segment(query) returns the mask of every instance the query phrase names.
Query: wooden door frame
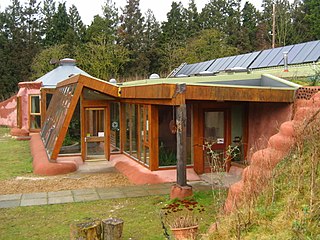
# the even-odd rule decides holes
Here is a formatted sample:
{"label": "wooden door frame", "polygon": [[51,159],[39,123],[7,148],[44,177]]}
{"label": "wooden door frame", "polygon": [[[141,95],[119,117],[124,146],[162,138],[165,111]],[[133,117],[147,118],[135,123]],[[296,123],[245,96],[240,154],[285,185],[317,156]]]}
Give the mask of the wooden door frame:
{"label": "wooden door frame", "polygon": [[231,144],[231,106],[226,105],[222,106],[215,104],[217,106],[211,106],[207,104],[207,107],[202,103],[193,103],[193,142],[194,142],[193,146],[194,170],[199,174],[204,173],[205,169],[204,158],[204,149],[203,145],[204,137],[204,118],[205,112],[212,111],[225,111],[225,145],[227,146]]}
{"label": "wooden door frame", "polygon": [[110,160],[110,111],[109,102],[105,101],[94,101],[82,100],[81,109],[81,120],[82,124],[81,125],[81,154],[83,161],[85,161],[87,156],[87,152],[85,140],[86,134],[86,109],[96,108],[100,108],[104,110],[104,138],[104,142],[105,156],[106,160]]}

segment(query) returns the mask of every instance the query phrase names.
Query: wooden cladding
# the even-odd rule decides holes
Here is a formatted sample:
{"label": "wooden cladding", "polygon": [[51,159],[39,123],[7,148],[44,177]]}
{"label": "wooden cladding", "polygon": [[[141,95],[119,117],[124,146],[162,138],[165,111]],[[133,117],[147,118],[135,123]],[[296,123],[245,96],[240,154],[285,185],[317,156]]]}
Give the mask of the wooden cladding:
{"label": "wooden cladding", "polygon": [[266,102],[293,102],[294,98],[294,89],[285,89],[263,88],[234,87],[216,86],[196,86],[188,86],[188,90],[186,93],[186,100],[204,100],[227,101],[243,101]]}
{"label": "wooden cladding", "polygon": [[[180,105],[183,101],[179,94],[175,97],[176,87],[176,83],[168,84],[170,83],[153,84],[149,82],[144,85],[129,86],[123,85],[116,85],[94,78],[82,75],[77,75],[59,83],[58,87],[65,86],[76,82],[81,83],[86,87],[93,89],[123,101],[137,104]],[[294,102],[295,89],[283,88],[284,89],[276,88],[256,87],[236,86],[198,85],[194,84],[186,86],[185,100],[201,100],[224,101],[241,101],[264,102]]]}
{"label": "wooden cladding", "polygon": [[153,85],[146,85],[138,86],[126,87],[126,86],[121,88],[121,98],[142,99],[171,99],[174,94],[176,88],[176,84],[157,84]]}

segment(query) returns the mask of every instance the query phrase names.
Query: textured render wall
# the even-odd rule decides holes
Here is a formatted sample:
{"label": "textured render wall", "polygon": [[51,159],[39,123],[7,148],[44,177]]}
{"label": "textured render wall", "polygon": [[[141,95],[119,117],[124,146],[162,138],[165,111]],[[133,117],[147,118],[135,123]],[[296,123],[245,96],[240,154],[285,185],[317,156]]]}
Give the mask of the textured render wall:
{"label": "textured render wall", "polygon": [[248,123],[249,127],[248,136],[248,157],[249,163],[253,153],[258,150],[267,147],[269,138],[275,134],[279,131],[280,126],[283,122],[291,120],[292,116],[292,109],[293,104],[285,103],[249,103]]}
{"label": "textured render wall", "polygon": [[16,95],[0,103],[0,125],[11,127],[15,127],[17,124],[17,112],[16,108],[17,104],[17,99]]}
{"label": "textured render wall", "polygon": [[[274,135],[269,138],[267,147],[263,149],[256,151],[252,156],[250,165],[244,169],[241,180],[238,182],[230,186],[227,199],[224,206],[226,212],[232,212],[240,203],[250,199],[254,195],[262,190],[272,176],[272,171],[277,164],[288,154],[290,150],[295,144],[295,129],[299,129],[303,124],[317,113],[320,108],[320,92],[313,96],[310,100],[296,100],[295,105],[295,112],[291,121],[287,121],[281,124],[280,128],[277,134]],[[317,117],[320,117],[318,113]]]}
{"label": "textured render wall", "polygon": [[26,86],[24,93],[21,97],[21,108],[22,120],[22,124],[21,128],[24,129],[28,129],[29,131],[29,95],[40,95],[40,89],[27,88]]}
{"label": "textured render wall", "polygon": [[22,124],[21,128],[29,130],[29,95],[40,95],[40,89],[42,85],[42,82],[21,82],[17,85],[19,85],[19,91],[17,95],[17,96],[21,97],[21,124]]}

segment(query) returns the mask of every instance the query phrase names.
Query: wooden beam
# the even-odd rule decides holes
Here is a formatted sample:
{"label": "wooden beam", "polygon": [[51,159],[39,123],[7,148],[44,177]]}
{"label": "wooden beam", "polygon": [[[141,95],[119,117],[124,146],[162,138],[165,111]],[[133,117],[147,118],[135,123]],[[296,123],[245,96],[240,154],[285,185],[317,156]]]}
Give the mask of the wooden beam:
{"label": "wooden beam", "polygon": [[158,110],[158,106],[154,105],[152,105],[148,108],[150,109],[149,114],[149,131],[150,159],[149,157],[150,163],[150,170],[153,171],[158,169],[159,167],[159,123]]}
{"label": "wooden beam", "polygon": [[52,160],[56,160],[60,151],[69,126],[71,120],[78,101],[80,97],[82,92],[83,86],[82,84],[77,84],[77,86],[74,93],[70,103],[70,105],[65,118],[61,129],[55,144],[51,157]]}
{"label": "wooden beam", "polygon": [[104,141],[105,149],[105,156],[108,161],[110,160],[110,107],[109,103],[108,103],[105,109],[105,137]]}
{"label": "wooden beam", "polygon": [[78,81],[80,77],[80,76],[84,76],[80,74],[73,76],[63,81],[59,82],[56,86],[56,88],[58,88],[66,86],[72,84],[78,83]]}
{"label": "wooden beam", "polygon": [[114,97],[118,97],[118,86],[115,85],[102,80],[90,77],[84,75],[80,75],[79,79],[79,83],[82,83],[84,87],[88,87],[89,88]]}
{"label": "wooden beam", "polygon": [[83,102],[83,98],[81,95],[80,100],[80,120],[81,138],[81,153],[82,159],[84,162],[87,154],[86,144],[85,142],[86,132],[86,124],[85,107],[84,109],[82,102]]}

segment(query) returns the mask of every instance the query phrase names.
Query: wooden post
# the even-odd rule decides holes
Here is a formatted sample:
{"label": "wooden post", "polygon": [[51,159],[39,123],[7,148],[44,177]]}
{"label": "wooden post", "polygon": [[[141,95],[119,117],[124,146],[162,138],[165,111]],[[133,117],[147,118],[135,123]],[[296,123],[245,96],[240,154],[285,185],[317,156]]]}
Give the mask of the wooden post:
{"label": "wooden post", "polygon": [[172,199],[177,198],[182,199],[188,196],[192,196],[192,187],[187,184],[187,171],[186,167],[187,157],[187,118],[185,98],[186,84],[178,84],[176,90],[174,97],[177,97],[178,93],[180,96],[180,101],[179,105],[176,110],[176,119],[177,131],[176,135],[177,139],[177,184],[173,185],[171,189],[170,198]]}
{"label": "wooden post", "polygon": [[187,184],[186,169],[186,163],[187,159],[186,155],[187,149],[186,145],[187,145],[186,123],[187,119],[186,108],[186,104],[183,104],[176,108],[177,117],[176,121],[177,127],[177,131],[176,135],[177,137],[177,184],[180,186],[186,186]]}
{"label": "wooden post", "polygon": [[101,221],[99,220],[93,220],[93,221],[82,223],[76,224],[72,224],[70,227],[70,239],[73,240],[100,240],[102,239],[101,236],[102,231],[101,226]]}
{"label": "wooden post", "polygon": [[118,240],[122,239],[123,224],[123,220],[115,218],[110,218],[108,219],[102,220],[103,236],[103,240]]}

